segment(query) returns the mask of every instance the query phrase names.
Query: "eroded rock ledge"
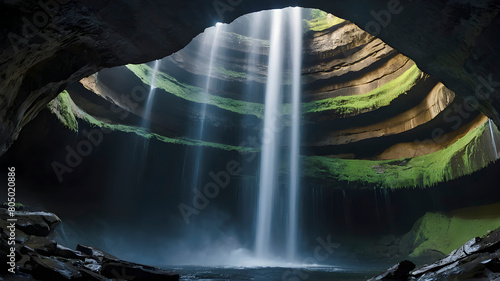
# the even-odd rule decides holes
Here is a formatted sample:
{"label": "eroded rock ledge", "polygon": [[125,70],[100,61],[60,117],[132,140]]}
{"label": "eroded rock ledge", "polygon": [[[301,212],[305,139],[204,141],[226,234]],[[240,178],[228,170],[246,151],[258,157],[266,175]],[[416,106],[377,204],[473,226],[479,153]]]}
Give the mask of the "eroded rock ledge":
{"label": "eroded rock ledge", "polygon": [[5,280],[32,280],[53,281],[66,280],[89,281],[120,280],[150,281],[159,280],[165,281],[170,280],[179,280],[179,274],[149,266],[129,262],[122,260],[94,247],[82,245],[78,245],[76,250],[68,249],[47,237],[61,221],[57,216],[51,213],[15,211],[15,218],[18,220],[16,224],[15,251],[15,260],[16,274],[12,275],[7,271],[9,267],[7,257],[12,246],[7,241],[11,231],[7,228],[9,215],[6,209],[0,208],[0,229],[1,233],[0,248],[0,276],[7,274]]}
{"label": "eroded rock ledge", "polygon": [[[188,4],[161,1],[133,2],[125,0],[115,1],[68,1],[58,0],[59,5],[50,14],[45,25],[33,28],[29,36],[25,36],[26,19],[32,19],[35,11],[43,11],[37,1],[10,1],[1,5],[2,19],[0,49],[0,153],[4,153],[16,138],[23,126],[35,117],[41,109],[70,83],[78,80],[106,67],[149,61],[169,55],[179,50],[207,27],[218,21],[229,22],[242,15],[256,11],[293,5],[303,5],[302,1],[232,1],[235,7],[229,6],[225,9],[217,8],[212,1],[193,1]],[[378,1],[366,0],[354,2],[317,0],[306,2],[308,7],[321,9],[347,19],[377,36],[388,44],[414,60],[423,71],[435,77],[459,96],[481,98],[487,93],[487,99],[480,99],[479,110],[500,125],[500,106],[498,90],[499,53],[490,51],[498,49],[500,42],[496,38],[500,29],[499,4],[494,0],[484,0],[467,3],[458,0],[438,1]],[[373,15],[382,12],[388,13],[388,9],[394,12],[390,17],[389,23],[381,25]],[[17,35],[18,44],[12,44],[12,35]]]}

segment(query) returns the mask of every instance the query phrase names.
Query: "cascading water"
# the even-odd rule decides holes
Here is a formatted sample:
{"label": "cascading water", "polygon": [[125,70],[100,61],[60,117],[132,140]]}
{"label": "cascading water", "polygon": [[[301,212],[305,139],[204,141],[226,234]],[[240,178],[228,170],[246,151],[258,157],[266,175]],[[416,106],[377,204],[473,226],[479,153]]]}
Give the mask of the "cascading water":
{"label": "cascading water", "polygon": [[[257,191],[256,186],[256,180],[245,180],[239,188],[241,196],[238,199],[238,204],[240,208],[242,223],[247,226],[247,231],[245,231],[245,240],[248,246],[252,241],[255,230],[255,212]],[[259,92],[257,85],[259,67],[262,65],[261,58],[263,57],[262,53],[263,45],[261,40],[251,40],[250,45],[247,52],[245,69],[246,71],[246,84],[244,90],[244,101],[253,101]],[[252,16],[252,23],[246,27],[250,38],[265,38],[264,34],[267,30],[264,25],[263,21],[264,17],[263,13],[257,13]],[[256,139],[254,131],[249,128],[246,128],[241,131],[241,142],[253,147],[252,139]],[[251,170],[254,164],[253,162],[254,157],[246,159],[249,161],[243,161],[242,165],[248,165]],[[250,116],[243,116],[243,124],[251,124],[252,120]]]}
{"label": "cascading water", "polygon": [[492,126],[493,125],[490,118],[489,120],[488,118],[489,123],[489,127],[491,136],[492,144],[494,151],[495,155],[495,159],[497,159],[499,158],[497,149]]}
{"label": "cascading water", "polygon": [[156,79],[157,73],[159,69],[160,64],[160,60],[156,60],[154,63],[153,71],[151,76],[150,85],[148,96],[144,110],[143,117],[143,122],[142,127],[149,129],[150,127],[150,120],[153,102],[154,102],[154,97],[156,86]]}
{"label": "cascading water", "polygon": [[[284,243],[286,259],[291,262],[297,258],[297,249],[299,209],[298,197],[299,191],[299,164],[300,140],[301,73],[302,45],[302,28],[301,11],[298,7],[283,11],[279,10],[273,11],[268,65],[268,71],[265,95],[265,105],[263,133],[264,137],[261,149],[261,158],[259,184],[259,191],[257,207],[255,243],[255,253],[258,258],[273,259],[272,253],[281,252],[275,250],[280,241],[275,241],[276,237],[287,237]],[[279,168],[281,156],[279,152],[282,138],[281,131],[281,104],[283,87],[284,83],[283,79],[285,60],[284,54],[286,34],[284,27],[284,22],[289,22],[291,26],[290,32],[291,72],[290,78],[291,84],[291,118],[289,162],[289,187],[286,200],[280,200],[279,177]],[[285,231],[276,235],[273,231]],[[288,19],[284,15],[288,15]]]}
{"label": "cascading water", "polygon": [[288,214],[289,218],[288,225],[288,231],[287,251],[289,260],[296,258],[297,250],[297,239],[299,230],[298,225],[299,203],[298,205],[299,183],[299,165],[300,143],[300,132],[301,78],[302,44],[302,20],[300,8],[293,8],[291,14],[291,38],[292,68],[292,109],[291,118],[292,122],[291,127],[290,171],[290,186],[288,208]]}
{"label": "cascading water", "polygon": [[[196,134],[195,138],[200,140],[204,139],[206,114],[207,109],[208,97],[210,89],[212,85],[213,79],[212,77],[215,63],[219,48],[218,39],[220,31],[222,24],[217,23],[211,36],[205,36],[203,40],[205,40],[201,46],[201,48],[205,48],[207,45],[211,46],[209,54],[208,67],[204,89],[205,91],[201,105],[200,116],[200,122],[198,130]],[[200,172],[200,167],[202,163],[203,153],[203,147],[199,146],[195,148],[194,159],[195,163],[194,168],[192,174],[192,188],[197,188],[199,184]],[[200,49],[200,54],[205,54],[204,50]]]}
{"label": "cascading water", "polygon": [[264,120],[264,126],[263,131],[264,137],[261,149],[261,158],[257,218],[255,252],[258,258],[269,258],[271,253],[271,233],[275,190],[278,184],[278,156],[280,137],[279,130],[276,123],[280,115],[282,76],[283,49],[282,10],[274,10],[273,14],[270,43],[267,83],[266,88]]}
{"label": "cascading water", "polygon": [[[146,129],[146,130],[150,130],[151,121],[152,105],[153,107],[156,85],[156,79],[160,64],[161,60],[156,60],[154,63],[153,71],[151,75],[150,86],[150,87],[143,114],[143,118],[142,127]],[[144,150],[142,154],[146,156],[148,148],[149,143],[147,139],[145,140],[143,150]]]}

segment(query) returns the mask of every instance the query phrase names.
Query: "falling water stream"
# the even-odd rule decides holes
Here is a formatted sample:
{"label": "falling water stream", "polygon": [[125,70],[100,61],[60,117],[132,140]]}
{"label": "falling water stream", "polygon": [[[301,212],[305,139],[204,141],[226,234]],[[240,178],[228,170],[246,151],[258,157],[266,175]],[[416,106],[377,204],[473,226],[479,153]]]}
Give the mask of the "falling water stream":
{"label": "falling water stream", "polygon": [[144,115],[142,127],[148,129],[149,131],[151,122],[150,120],[152,111],[152,107],[154,102],[154,97],[156,86],[156,79],[157,73],[159,69],[160,64],[160,60],[156,60],[154,63],[153,71],[151,77],[150,83],[150,87],[146,104],[143,115]]}
{"label": "falling water stream", "polygon": [[262,143],[258,202],[255,250],[257,257],[264,258],[269,258],[271,254],[271,233],[273,213],[274,197],[278,183],[279,147],[280,137],[277,124],[280,113],[281,99],[283,48],[282,15],[283,11],[279,10],[273,11],[270,44],[268,68],[268,72],[265,96],[264,126],[263,129],[264,138]]}
{"label": "falling water stream", "polygon": [[[210,46],[210,51],[208,55],[209,56],[208,67],[204,89],[203,101],[201,104],[200,117],[200,121],[197,133],[196,134],[196,139],[202,140],[204,138],[205,130],[205,124],[207,112],[207,107],[209,92],[212,85],[213,79],[212,77],[214,69],[214,64],[215,64],[219,49],[219,36],[221,24],[216,24],[215,29],[212,36],[204,36],[203,38],[204,42],[201,44],[201,48],[205,48],[207,45]],[[203,155],[203,147],[198,145],[195,149],[194,157],[195,165],[192,174],[192,185],[195,189],[199,185],[200,171]],[[207,51],[200,49],[200,53],[202,54]]]}
{"label": "falling water stream", "polygon": [[[267,81],[265,95],[265,106],[263,132],[264,137],[261,149],[261,159],[259,185],[259,194],[257,204],[257,216],[255,240],[255,253],[258,258],[272,258],[276,253],[281,251],[276,249],[277,241],[273,230],[285,231],[281,234],[286,238],[285,246],[286,260],[292,262],[296,257],[297,251],[299,208],[298,200],[299,188],[300,121],[302,38],[301,11],[298,7],[287,10],[273,10],[269,53]],[[284,81],[283,76],[289,70],[284,68],[285,60],[291,60],[291,85],[291,117],[289,160],[289,181],[287,195],[288,199],[279,204],[280,198],[279,172],[282,155],[280,155],[281,142],[283,138],[281,134],[281,112]],[[285,58],[284,53],[287,31],[289,32],[290,55]],[[286,215],[280,209],[280,204],[285,204]],[[284,25],[287,21],[290,25]],[[290,30],[284,30],[288,26]]]}
{"label": "falling water stream", "polygon": [[[143,118],[142,127],[149,131],[151,126],[151,118],[156,86],[156,80],[161,60],[156,60],[154,63],[153,71],[151,75],[150,87],[145,107],[143,113]],[[143,157],[146,157],[149,147],[149,139],[145,139],[143,144],[142,153]],[[142,160],[145,161],[145,159]]]}
{"label": "falling water stream", "polygon": [[301,94],[301,71],[302,49],[302,37],[301,12],[300,8],[293,8],[291,12],[291,29],[292,77],[292,118],[290,160],[290,186],[288,208],[288,217],[289,215],[287,250],[289,260],[296,258],[297,250],[297,238],[299,230],[298,225],[299,206],[298,202],[299,186],[299,165],[300,143],[300,116]]}
{"label": "falling water stream", "polygon": [[[301,102],[302,38],[302,12],[300,8],[271,11],[271,20],[265,91],[260,167],[258,179],[258,188],[249,190],[257,193],[244,196],[256,198],[251,209],[255,221],[254,234],[254,254],[257,259],[264,260],[280,259],[281,261],[292,262],[298,261],[298,251],[300,207],[299,201],[300,185],[300,138]],[[220,58],[222,49],[219,42],[223,31],[222,24],[218,24],[200,39],[199,60],[206,60],[207,68],[203,77],[207,80],[201,82],[203,90],[203,99],[196,108],[196,114],[199,118],[198,124],[192,132],[194,138],[201,140],[205,139],[209,93],[214,85],[214,73],[221,64]],[[190,174],[191,182],[187,185],[190,193],[200,185],[200,174],[203,157],[203,147],[195,147],[190,158],[195,162]],[[155,82],[161,60],[156,60],[151,75],[149,94],[144,111],[144,128],[149,130],[151,113],[156,86]],[[258,72],[258,69],[251,70],[248,68],[262,65],[260,50],[262,46],[260,41],[256,40],[250,47],[247,63],[247,82],[251,85],[251,72]],[[251,37],[259,38],[264,35],[266,27],[258,19],[249,30]],[[248,86],[244,93],[247,100],[251,100],[256,87]],[[279,181],[280,168],[285,168],[289,179]],[[289,103],[290,112],[284,113],[284,99]],[[279,167],[287,158],[289,162],[288,167]],[[284,149],[284,143],[289,144],[288,149]],[[184,160],[183,172],[187,164]],[[284,114],[290,115],[286,119]]]}
{"label": "falling water stream", "polygon": [[493,131],[491,119],[488,119],[489,123],[489,127],[491,136],[492,144],[494,151],[495,155],[495,159],[498,159],[499,158],[497,149]]}

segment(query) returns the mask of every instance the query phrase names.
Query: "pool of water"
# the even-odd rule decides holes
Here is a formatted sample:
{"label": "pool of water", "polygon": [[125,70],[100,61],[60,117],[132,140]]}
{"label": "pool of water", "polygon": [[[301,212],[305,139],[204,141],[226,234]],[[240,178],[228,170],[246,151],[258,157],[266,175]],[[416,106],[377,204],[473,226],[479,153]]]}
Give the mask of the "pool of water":
{"label": "pool of water", "polygon": [[260,281],[299,281],[303,280],[316,281],[366,280],[374,276],[383,271],[383,268],[372,268],[366,269],[338,267],[332,266],[318,266],[296,267],[267,267],[263,266],[249,267],[236,267],[234,266],[228,267],[179,266],[168,268],[174,270],[180,274],[180,281],[200,280],[207,281],[226,281],[230,280],[243,281],[249,280]]}

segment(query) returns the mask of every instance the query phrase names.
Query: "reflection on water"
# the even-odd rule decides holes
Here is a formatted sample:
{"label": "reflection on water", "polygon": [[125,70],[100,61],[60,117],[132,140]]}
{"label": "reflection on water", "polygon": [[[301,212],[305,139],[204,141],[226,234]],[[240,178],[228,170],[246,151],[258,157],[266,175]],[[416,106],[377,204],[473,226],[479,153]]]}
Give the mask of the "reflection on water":
{"label": "reflection on water", "polygon": [[207,281],[243,281],[247,280],[260,281],[297,281],[304,280],[317,281],[366,280],[385,270],[381,268],[360,269],[356,268],[344,268],[332,266],[287,267],[209,267],[187,266],[171,268],[181,275],[180,281],[200,280]]}

